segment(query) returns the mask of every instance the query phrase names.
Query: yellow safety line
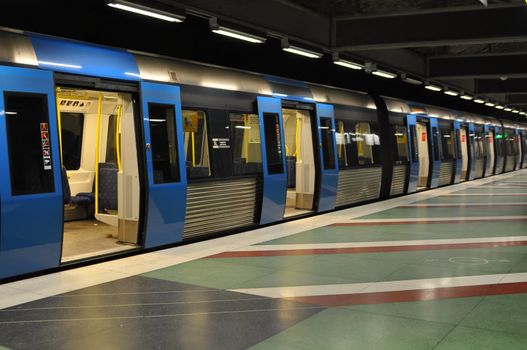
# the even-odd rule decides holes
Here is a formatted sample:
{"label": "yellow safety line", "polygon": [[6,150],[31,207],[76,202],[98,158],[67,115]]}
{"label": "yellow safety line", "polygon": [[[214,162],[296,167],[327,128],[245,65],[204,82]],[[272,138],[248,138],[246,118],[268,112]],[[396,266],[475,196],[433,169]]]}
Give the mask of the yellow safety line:
{"label": "yellow safety line", "polygon": [[61,165],[63,164],[63,160],[62,139],[62,131],[61,120],[60,103],[58,93],[60,92],[60,88],[58,86],[56,89],[56,100],[57,120],[58,129],[59,145],[59,151],[61,163]]}
{"label": "yellow safety line", "polygon": [[191,143],[192,159],[192,163],[193,167],[196,166],[195,148],[195,139],[194,132],[191,132]]}
{"label": "yellow safety line", "polygon": [[95,167],[95,213],[98,214],[99,212],[99,200],[98,196],[99,188],[99,180],[98,176],[99,170],[98,166],[99,162],[100,142],[101,127],[102,107],[102,97],[103,97],[102,93],[98,93],[98,104],[97,119],[96,140],[96,144]]}
{"label": "yellow safety line", "polygon": [[120,151],[121,153],[120,146],[120,141],[119,137],[120,133],[120,129],[122,113],[122,105],[118,105],[116,122],[115,131],[115,141],[116,155],[117,161],[118,171],[121,171],[121,156]]}

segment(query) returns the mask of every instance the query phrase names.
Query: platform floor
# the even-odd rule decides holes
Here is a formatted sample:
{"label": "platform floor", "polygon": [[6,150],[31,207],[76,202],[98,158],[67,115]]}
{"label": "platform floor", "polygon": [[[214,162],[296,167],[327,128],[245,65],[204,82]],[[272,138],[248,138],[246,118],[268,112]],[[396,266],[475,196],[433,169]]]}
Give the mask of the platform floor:
{"label": "platform floor", "polygon": [[0,321],[0,345],[14,349],[401,349],[527,349],[527,174],[526,170],[470,182],[268,227],[244,233],[66,271],[0,286]]}

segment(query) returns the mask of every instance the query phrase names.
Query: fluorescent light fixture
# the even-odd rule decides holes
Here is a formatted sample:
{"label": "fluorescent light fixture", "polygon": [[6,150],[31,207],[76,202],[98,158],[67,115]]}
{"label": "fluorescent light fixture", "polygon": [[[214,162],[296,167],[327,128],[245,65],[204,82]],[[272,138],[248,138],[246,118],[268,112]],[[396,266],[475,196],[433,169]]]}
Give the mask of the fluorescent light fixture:
{"label": "fluorescent light fixture", "polygon": [[432,91],[436,91],[437,92],[442,90],[443,89],[439,86],[427,83],[425,84],[425,88]]}
{"label": "fluorescent light fixture", "polygon": [[504,106],[500,105],[496,105],[495,108],[501,110],[505,108]]}
{"label": "fluorescent light fixture", "polygon": [[77,69],[82,69],[82,66],[78,65],[68,64],[55,62],[45,61],[37,61],[39,65],[46,65],[59,67]]}
{"label": "fluorescent light fixture", "polygon": [[151,8],[143,5],[128,1],[118,0],[111,0],[107,1],[107,5],[111,7],[130,12],[147,16],[166,21],[180,23],[185,19],[185,16],[177,14],[167,11],[155,8]]}
{"label": "fluorescent light fixture", "polygon": [[512,109],[507,107],[508,108],[504,108],[504,112],[505,111],[509,112],[512,111]]}
{"label": "fluorescent light fixture", "polygon": [[292,45],[290,45],[287,38],[283,38],[281,42],[282,48],[284,51],[295,54],[310,58],[320,58],[324,55],[322,53],[310,50],[296,46]]}
{"label": "fluorescent light fixture", "polygon": [[360,70],[364,68],[364,66],[358,63],[353,62],[348,60],[341,59],[337,56],[339,55],[335,55],[333,59],[333,63],[344,67],[356,70]]}
{"label": "fluorescent light fixture", "polygon": [[465,94],[463,94],[459,97],[462,99],[467,100],[472,100],[473,98],[473,96]]}
{"label": "fluorescent light fixture", "polygon": [[512,113],[518,113],[521,111],[517,110],[512,110]]}
{"label": "fluorescent light fixture", "polygon": [[494,107],[495,105],[495,104],[489,101],[490,102],[485,103],[485,106]]}
{"label": "fluorescent light fixture", "polygon": [[518,114],[522,115],[526,115],[526,112],[523,111]]}
{"label": "fluorescent light fixture", "polygon": [[289,96],[287,94],[277,93],[272,93],[273,96],[281,97],[285,97]]}
{"label": "fluorescent light fixture", "polygon": [[150,122],[166,122],[166,120],[164,119],[149,119]]}
{"label": "fluorescent light fixture", "polygon": [[265,37],[248,33],[243,31],[219,25],[217,18],[213,17],[209,19],[209,24],[211,29],[214,33],[245,41],[252,43],[263,43],[267,40]]}
{"label": "fluorescent light fixture", "polygon": [[16,115],[19,113],[15,112],[5,111],[5,115]]}
{"label": "fluorescent light fixture", "polygon": [[486,103],[485,102],[485,100],[478,98],[474,99],[474,102],[480,104]]}
{"label": "fluorescent light fixture", "polygon": [[236,125],[235,128],[240,129],[251,129],[251,126],[248,126]]}
{"label": "fluorescent light fixture", "polygon": [[385,78],[392,79],[398,76],[396,74],[382,70],[376,70],[372,72],[372,74],[377,76]]}
{"label": "fluorescent light fixture", "polygon": [[458,96],[459,94],[459,92],[452,90],[445,90],[444,93],[451,96]]}
{"label": "fluorescent light fixture", "polygon": [[401,80],[404,82],[415,85],[421,85],[423,82],[420,80],[413,78],[410,77],[403,73],[402,75],[401,73]]}

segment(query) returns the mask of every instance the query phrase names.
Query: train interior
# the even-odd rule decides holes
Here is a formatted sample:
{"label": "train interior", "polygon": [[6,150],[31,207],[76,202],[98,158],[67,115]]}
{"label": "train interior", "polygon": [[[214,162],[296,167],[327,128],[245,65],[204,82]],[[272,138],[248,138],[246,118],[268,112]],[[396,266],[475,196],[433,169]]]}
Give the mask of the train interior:
{"label": "train interior", "polygon": [[282,111],[286,156],[287,184],[287,192],[286,205],[284,217],[299,215],[311,212],[314,208],[315,181],[316,175],[315,159],[313,143],[312,118],[310,111],[284,108]]}
{"label": "train interior", "polygon": [[131,94],[68,88],[57,88],[57,110],[60,116],[61,146],[64,205],[64,222],[62,263],[121,251],[137,247],[140,194],[134,113]]}
{"label": "train interior", "polygon": [[460,131],[460,138],[461,158],[462,162],[461,167],[461,173],[460,182],[467,181],[468,171],[469,160],[468,157],[469,153],[468,148],[468,134],[467,127],[465,126],[461,126]]}
{"label": "train interior", "polygon": [[417,191],[428,189],[428,183],[430,170],[429,149],[429,143],[428,136],[427,127],[426,123],[422,122],[416,122],[416,128],[418,139],[417,146],[418,144],[419,164],[419,179],[417,187]]}

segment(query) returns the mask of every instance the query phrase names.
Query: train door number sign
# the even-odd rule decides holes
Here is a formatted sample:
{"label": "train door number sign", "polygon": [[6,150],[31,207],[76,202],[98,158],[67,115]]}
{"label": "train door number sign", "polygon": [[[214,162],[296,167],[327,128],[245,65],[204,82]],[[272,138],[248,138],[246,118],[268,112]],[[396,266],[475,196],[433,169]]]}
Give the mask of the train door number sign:
{"label": "train door number sign", "polygon": [[426,141],[426,132],[422,132],[421,137],[421,139],[423,142]]}
{"label": "train door number sign", "polygon": [[461,142],[465,142],[466,140],[466,135],[461,135]]}
{"label": "train door number sign", "polygon": [[50,170],[52,169],[51,160],[51,155],[49,137],[49,127],[48,123],[40,123],[40,130],[41,140],[42,150],[43,162],[44,170]]}

